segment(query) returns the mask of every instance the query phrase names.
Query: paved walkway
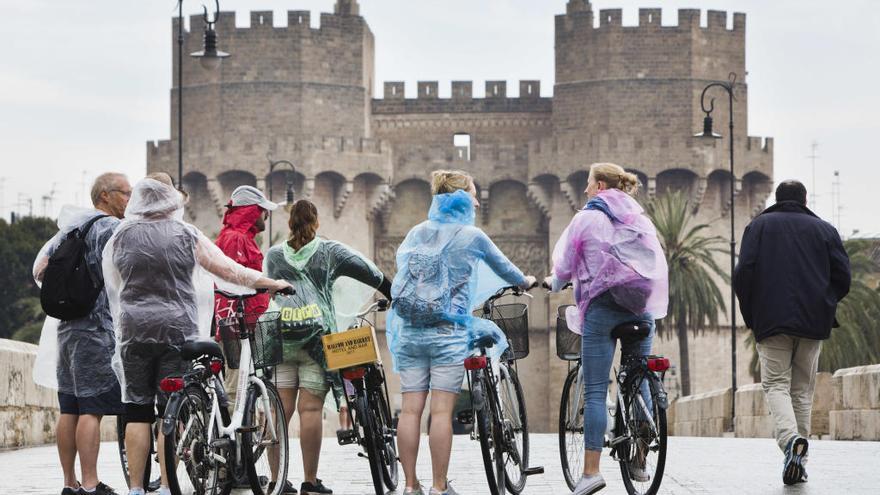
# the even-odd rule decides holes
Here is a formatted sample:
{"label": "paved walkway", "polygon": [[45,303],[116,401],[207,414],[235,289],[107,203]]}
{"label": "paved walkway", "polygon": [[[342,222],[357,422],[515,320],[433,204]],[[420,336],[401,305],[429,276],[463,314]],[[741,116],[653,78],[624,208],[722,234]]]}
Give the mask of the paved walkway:
{"label": "paved walkway", "polygon": [[[661,494],[832,495],[880,494],[880,443],[815,441],[810,444],[810,483],[785,488],[781,482],[781,455],[771,439],[699,438],[674,437],[670,439],[670,451]],[[0,452],[0,494],[31,494],[50,495],[60,493],[62,479],[54,446]],[[372,495],[367,460],[357,457],[355,446],[341,447],[325,438],[320,476],[339,495]],[[483,495],[488,493],[478,443],[469,441],[467,437],[455,437],[450,474],[458,491],[463,495]],[[562,477],[556,435],[533,435],[531,453],[535,465],[544,464],[547,473],[530,478],[524,494],[569,494]],[[115,443],[106,443],[102,445],[99,471],[106,482],[125,494]],[[616,464],[604,456],[602,468],[609,485],[602,494],[625,494]],[[419,472],[424,480],[430,480],[430,465],[426,441],[423,441]],[[301,470],[297,449],[292,451],[291,479],[298,487]]]}

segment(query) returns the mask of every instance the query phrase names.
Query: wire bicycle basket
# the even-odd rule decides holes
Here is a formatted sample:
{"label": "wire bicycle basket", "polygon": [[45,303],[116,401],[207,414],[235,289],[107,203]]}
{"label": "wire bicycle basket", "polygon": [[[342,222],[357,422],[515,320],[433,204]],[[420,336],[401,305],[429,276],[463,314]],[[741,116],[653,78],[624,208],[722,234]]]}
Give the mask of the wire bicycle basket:
{"label": "wire bicycle basket", "polygon": [[[491,314],[487,317],[496,324],[504,333],[508,339],[509,347],[501,358],[515,360],[522,359],[528,356],[530,349],[529,345],[528,324],[528,306],[523,303],[510,303],[492,306]],[[482,315],[481,310],[477,315]]]}
{"label": "wire bicycle basket", "polygon": [[569,329],[565,315],[566,311],[572,305],[565,305],[559,307],[557,311],[556,326],[556,352],[558,357],[563,360],[570,361],[574,361],[581,358],[581,335],[574,332]]}
{"label": "wire bicycle basket", "polygon": [[272,311],[259,314],[244,314],[245,329],[242,333],[241,323],[238,317],[231,317],[220,320],[217,326],[227,364],[230,369],[238,369],[240,365],[241,341],[243,337],[250,339],[253,365],[256,370],[279,365],[283,361],[283,355],[282,338],[280,324],[280,312]]}

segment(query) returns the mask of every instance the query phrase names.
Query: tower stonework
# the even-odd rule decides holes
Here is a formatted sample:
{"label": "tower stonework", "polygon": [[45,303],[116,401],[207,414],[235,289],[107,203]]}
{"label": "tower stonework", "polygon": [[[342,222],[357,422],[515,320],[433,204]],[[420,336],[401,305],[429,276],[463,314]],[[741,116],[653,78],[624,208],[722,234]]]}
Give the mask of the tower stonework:
{"label": "tower stonework", "polygon": [[[615,162],[636,173],[643,184],[640,200],[677,189],[690,196],[695,222],[709,223],[712,233],[726,237],[730,212],[729,184],[734,181],[738,233],[763,206],[772,186],[773,140],[748,136],[745,52],[745,15],[708,11],[706,25],[701,25],[699,10],[679,10],[676,23],[662,22],[660,9],[640,9],[638,26],[623,26],[621,9],[594,11],[588,0],[570,0],[555,21],[555,78],[552,97],[541,96],[541,81],[485,81],[485,97],[474,97],[473,81],[452,81],[450,98],[440,98],[437,81],[420,81],[409,99],[403,82],[383,82],[381,97],[374,97],[374,37],[355,0],[337,0],[333,14],[320,14],[320,26],[313,29],[308,11],[288,11],[286,27],[276,27],[272,12],[251,12],[249,27],[236,27],[235,13],[221,13],[216,26],[222,49],[232,54],[215,73],[204,70],[186,54],[183,61],[184,127],[184,185],[191,197],[187,217],[209,235],[219,232],[221,216],[232,189],[244,183],[272,189],[275,201],[284,200],[286,169],[270,174],[266,155],[293,162],[295,198],[310,198],[319,207],[322,236],[346,242],[374,259],[387,274],[394,274],[396,248],[411,227],[425,219],[430,201],[429,173],[438,168],[462,169],[474,175],[481,204],[476,221],[518,266],[539,277],[549,273],[550,251],[573,214],[583,205],[588,166],[599,161]],[[555,307],[571,296],[536,297],[531,304],[531,354],[518,365],[526,389],[531,427],[536,431],[553,431],[556,421],[554,408],[567,365],[555,357]],[[735,177],[728,172],[727,101],[718,93],[713,118],[725,139],[708,141],[691,137],[701,126],[700,92],[710,81],[727,80],[730,73],[737,74],[735,112]],[[694,393],[724,386],[726,379],[713,372],[716,361],[727,362],[727,336],[708,332],[691,341],[692,384]],[[176,172],[177,142],[176,27],[173,21],[175,78],[171,92],[171,139],[147,144],[148,171]],[[201,50],[203,24],[201,16],[192,16],[185,37],[184,54]],[[274,215],[273,243],[286,236],[287,215],[280,209]],[[676,340],[657,339],[656,347],[677,362]],[[742,349],[738,370],[748,370],[749,351]],[[396,377],[390,376],[392,395],[398,400]]]}

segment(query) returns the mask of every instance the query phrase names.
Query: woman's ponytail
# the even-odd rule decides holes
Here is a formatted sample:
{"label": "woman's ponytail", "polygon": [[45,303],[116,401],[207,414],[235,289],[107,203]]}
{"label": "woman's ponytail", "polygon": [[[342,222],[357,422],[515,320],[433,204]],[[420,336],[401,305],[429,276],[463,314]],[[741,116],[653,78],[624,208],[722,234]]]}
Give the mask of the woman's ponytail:
{"label": "woman's ponytail", "polygon": [[310,201],[302,199],[295,202],[291,208],[288,225],[290,229],[289,246],[295,250],[299,250],[315,238],[318,227],[318,212],[316,206]]}

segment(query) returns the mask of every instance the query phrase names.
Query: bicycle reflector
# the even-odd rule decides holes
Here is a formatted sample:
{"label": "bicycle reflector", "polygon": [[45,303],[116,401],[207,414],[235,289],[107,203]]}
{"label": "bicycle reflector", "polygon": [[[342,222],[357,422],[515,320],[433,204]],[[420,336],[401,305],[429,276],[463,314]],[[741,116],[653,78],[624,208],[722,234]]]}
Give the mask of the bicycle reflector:
{"label": "bicycle reflector", "polygon": [[648,367],[651,371],[658,372],[664,372],[668,370],[670,366],[670,362],[668,358],[660,357],[650,358],[647,360]]}
{"label": "bicycle reflector", "polygon": [[464,365],[467,370],[483,369],[487,367],[487,360],[486,356],[475,356],[466,358]]}
{"label": "bicycle reflector", "polygon": [[184,381],[182,377],[170,377],[160,380],[160,388],[163,392],[167,393],[171,393],[179,391],[184,388]]}
{"label": "bicycle reflector", "polygon": [[215,359],[210,362],[210,366],[211,372],[215,375],[219,375],[223,368],[223,364],[221,360],[217,359]]}
{"label": "bicycle reflector", "polygon": [[342,371],[343,378],[350,381],[357,380],[364,378],[366,372],[366,368],[361,367],[359,368],[355,368],[347,369]]}

